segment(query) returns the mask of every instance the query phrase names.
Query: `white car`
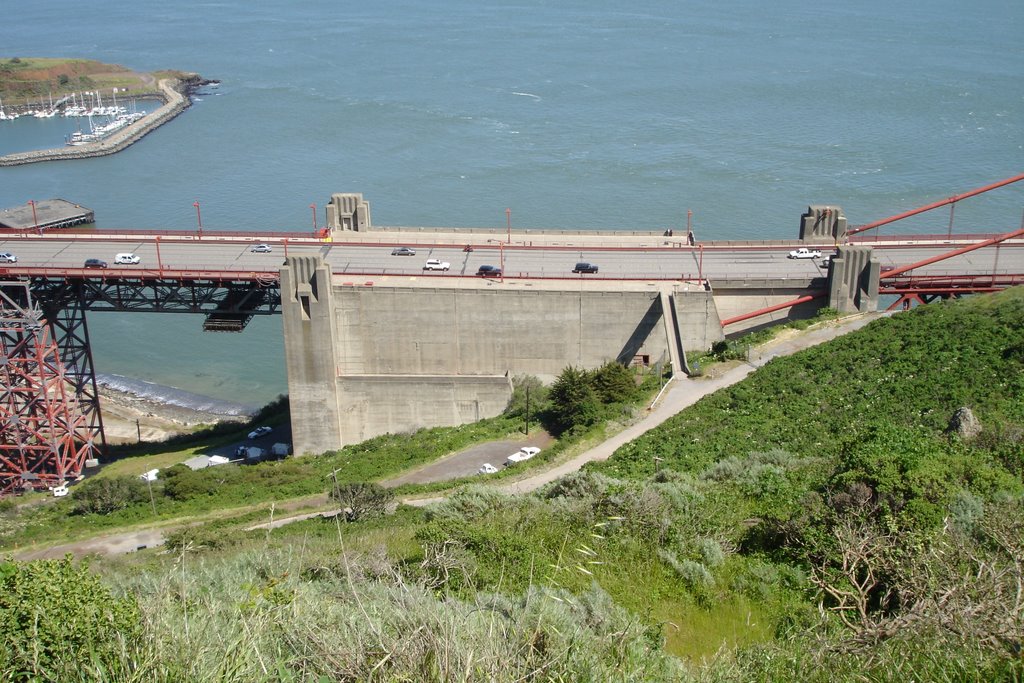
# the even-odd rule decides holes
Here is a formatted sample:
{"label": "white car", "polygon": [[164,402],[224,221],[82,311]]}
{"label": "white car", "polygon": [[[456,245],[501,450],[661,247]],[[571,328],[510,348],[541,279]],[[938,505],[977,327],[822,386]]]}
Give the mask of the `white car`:
{"label": "white car", "polygon": [[506,461],[506,466],[528,460],[540,452],[540,449],[536,447],[523,447],[521,450],[509,456]]}
{"label": "white car", "polygon": [[272,248],[269,244],[261,243],[255,245],[250,248],[250,252],[255,253],[268,253],[272,252]]}
{"label": "white car", "polygon": [[9,252],[0,253],[0,262],[11,263],[16,263],[18,259],[15,255]]}
{"label": "white car", "polygon": [[272,428],[268,426],[261,426],[248,433],[248,439],[256,439],[271,433],[272,432]]}
{"label": "white car", "polygon": [[805,247],[801,247],[788,253],[788,258],[793,259],[816,259],[822,256],[821,250],[812,250]]}
{"label": "white car", "polygon": [[427,260],[423,268],[424,270],[447,271],[450,269],[450,263],[442,261],[438,259]]}
{"label": "white car", "polygon": [[489,463],[484,463],[478,470],[478,474],[493,474],[499,471],[497,468]]}
{"label": "white car", "polygon": [[133,253],[119,253],[115,255],[114,262],[118,264],[132,265],[139,264],[141,260],[139,256]]}

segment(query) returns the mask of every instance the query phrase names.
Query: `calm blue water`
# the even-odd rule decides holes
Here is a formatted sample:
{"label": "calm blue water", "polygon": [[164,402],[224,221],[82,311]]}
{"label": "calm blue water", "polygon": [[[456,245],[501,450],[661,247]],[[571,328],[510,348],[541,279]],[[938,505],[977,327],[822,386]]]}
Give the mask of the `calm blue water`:
{"label": "calm blue water", "polygon": [[[177,68],[222,81],[183,116],[114,157],[0,169],[0,207],[58,196],[95,208],[100,227],[194,228],[197,199],[201,201],[204,229],[308,230],[311,203],[322,205],[334,191],[361,191],[371,203],[374,223],[386,225],[504,226],[506,206],[516,227],[679,229],[690,208],[699,239],[796,237],[799,217],[810,203],[840,204],[853,224],[868,222],[1024,171],[1024,4],[1016,0],[916,3],[867,0],[856,2],[657,0],[636,4],[590,0],[494,2],[485,0],[306,2],[133,2],[50,0],[16,5],[0,30],[2,56],[73,56],[99,59],[143,70]],[[94,315],[90,319],[98,369],[228,400],[262,402],[285,390],[279,318],[259,319],[242,335],[201,334],[198,316]],[[1012,187],[958,205],[955,225],[962,230],[1004,230],[1020,226],[1024,188]],[[0,150],[37,135],[40,148],[54,143],[42,132],[0,123]],[[946,232],[950,213],[941,210],[900,230]]]}

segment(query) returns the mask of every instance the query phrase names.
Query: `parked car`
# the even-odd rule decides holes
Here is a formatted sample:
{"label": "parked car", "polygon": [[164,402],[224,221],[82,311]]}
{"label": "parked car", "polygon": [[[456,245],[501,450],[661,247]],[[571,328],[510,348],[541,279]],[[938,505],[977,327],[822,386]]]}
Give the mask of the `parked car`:
{"label": "parked car", "polygon": [[250,248],[250,253],[268,253],[272,252],[272,248],[269,244],[261,243],[254,245]]}
{"label": "parked car", "polygon": [[493,474],[499,471],[497,468],[489,463],[484,463],[478,470],[478,474]]}
{"label": "parked car", "polygon": [[540,448],[534,447],[523,447],[517,452],[509,456],[506,461],[506,466],[525,461],[533,457],[540,452]]}
{"label": "parked car", "polygon": [[415,249],[407,247],[397,247],[392,250],[391,255],[400,256],[415,256],[416,254]]}
{"label": "parked car", "polygon": [[2,252],[0,255],[0,262],[11,263],[16,263],[18,259],[16,256],[9,252]]}
{"label": "parked car", "polygon": [[121,264],[132,265],[140,263],[141,258],[133,253],[117,253],[114,260],[116,264]]}
{"label": "parked car", "polygon": [[91,268],[106,269],[108,266],[107,262],[103,260],[94,258],[90,258],[85,260],[83,268]]}
{"label": "parked car", "polygon": [[476,275],[484,277],[500,277],[502,273],[501,269],[499,267],[491,265],[481,265],[477,271]]}
{"label": "parked car", "polygon": [[435,270],[446,271],[450,269],[450,263],[436,259],[430,259],[426,261],[424,266],[424,270]]}
{"label": "parked car", "polygon": [[805,247],[801,247],[797,249],[790,251],[787,258],[794,259],[816,259],[822,256],[821,250],[812,250]]}
{"label": "parked car", "polygon": [[598,273],[598,266],[594,264],[586,262],[580,262],[575,264],[575,266],[572,271],[574,273]]}
{"label": "parked car", "polygon": [[261,426],[248,433],[248,439],[254,439],[259,438],[268,434],[272,432],[272,428],[268,426]]}

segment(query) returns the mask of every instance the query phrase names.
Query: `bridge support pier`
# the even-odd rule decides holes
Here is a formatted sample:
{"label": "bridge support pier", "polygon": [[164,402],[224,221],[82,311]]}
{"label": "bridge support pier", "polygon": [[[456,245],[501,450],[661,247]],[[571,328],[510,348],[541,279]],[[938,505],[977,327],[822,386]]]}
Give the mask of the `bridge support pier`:
{"label": "bridge support pier", "polygon": [[800,239],[805,242],[812,244],[834,244],[841,240],[847,231],[847,220],[839,206],[813,205],[808,207],[807,212],[801,216]]}
{"label": "bridge support pier", "polygon": [[334,193],[331,198],[326,208],[327,220],[327,225],[331,233],[350,231],[362,232],[371,229],[370,205],[363,197],[361,193]]}
{"label": "bridge support pier", "polygon": [[281,270],[281,293],[287,375],[294,453],[298,455],[336,450],[343,447],[338,393],[339,387],[335,355],[336,334],[334,320],[333,293],[330,268],[319,255],[309,256],[289,256]]}
{"label": "bridge support pier", "polygon": [[874,312],[878,306],[880,271],[880,262],[873,257],[872,248],[867,246],[843,246],[838,249],[838,255],[831,259],[829,285],[829,306],[844,314],[859,312]]}

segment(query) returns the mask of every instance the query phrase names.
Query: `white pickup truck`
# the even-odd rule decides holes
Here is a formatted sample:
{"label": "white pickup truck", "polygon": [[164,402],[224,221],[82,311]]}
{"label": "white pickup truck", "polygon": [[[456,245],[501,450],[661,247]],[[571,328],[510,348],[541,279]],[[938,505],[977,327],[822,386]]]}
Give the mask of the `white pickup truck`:
{"label": "white pickup truck", "polygon": [[805,247],[801,247],[797,249],[790,251],[787,258],[794,259],[816,259],[821,257],[822,255],[821,251],[816,249],[812,250]]}
{"label": "white pickup truck", "polygon": [[540,452],[541,448],[529,446],[528,447],[524,447],[519,451],[509,456],[508,457],[505,463],[506,466],[525,461],[531,458]]}

